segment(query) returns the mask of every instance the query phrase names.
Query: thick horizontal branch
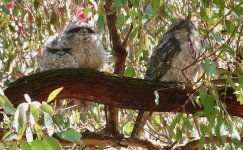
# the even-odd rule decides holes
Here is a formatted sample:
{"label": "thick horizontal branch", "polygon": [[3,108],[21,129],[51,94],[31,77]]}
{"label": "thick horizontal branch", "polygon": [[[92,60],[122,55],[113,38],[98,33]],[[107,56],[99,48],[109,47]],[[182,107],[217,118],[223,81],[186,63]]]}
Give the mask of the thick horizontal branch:
{"label": "thick horizontal branch", "polygon": [[[198,144],[200,140],[201,139],[196,139],[192,140],[185,144],[181,145],[177,145],[174,147],[169,149],[174,150],[197,150],[198,148]],[[211,137],[205,137],[205,144],[209,144],[213,142],[216,145],[220,146],[220,144],[218,140],[215,136]],[[233,142],[232,138],[230,137],[225,137],[226,139],[225,138],[225,143],[232,144]],[[243,144],[243,138],[242,136],[239,140],[240,143]]]}
{"label": "thick horizontal branch", "polygon": [[[157,144],[153,143],[147,140],[138,139],[136,140],[135,141],[129,138],[125,138],[122,136],[117,136],[113,137],[109,136],[104,136],[104,134],[97,133],[86,131],[80,134],[82,134],[81,140],[76,142],[77,145],[84,145],[90,147],[97,145],[105,147],[125,147],[125,148],[129,146],[136,147],[140,147],[145,149],[154,150],[159,150],[164,146]],[[58,140],[58,141],[62,146],[63,147],[72,147],[74,143],[66,141],[60,138],[54,133],[52,136],[53,137]],[[4,130],[0,129],[0,139],[4,138],[2,137],[10,130]],[[22,140],[26,141],[26,137],[24,135],[21,140]],[[1,142],[2,144],[7,141],[4,140],[0,140],[0,144]],[[34,137],[38,136],[34,134]]]}
{"label": "thick horizontal branch", "polygon": [[[106,136],[102,134],[86,131],[84,133],[83,131],[80,141],[76,142],[77,145],[80,145],[82,142],[82,145],[88,146],[92,146],[99,145],[105,147],[111,147],[109,146],[118,147],[116,146],[125,147],[131,146],[134,147],[140,147],[145,149],[154,150],[162,150],[160,149],[167,150],[194,150],[198,149],[198,147],[199,139],[195,139],[188,142],[187,143],[178,145],[178,144],[173,145],[169,146],[163,145],[156,143],[156,144],[151,142],[147,140],[138,139],[134,140],[130,138],[125,138],[121,136],[114,137]],[[55,134],[51,136],[58,140],[60,144],[64,147],[72,147],[74,143],[66,141],[60,138]],[[212,142],[217,145],[220,145],[218,139],[215,137],[205,137],[205,144],[208,144]],[[2,140],[3,136],[10,130],[4,130],[0,129],[0,137]],[[230,144],[233,142],[231,137],[226,137],[226,141],[225,142]],[[243,137],[239,138],[241,144],[243,144]],[[0,139],[1,144],[7,141],[1,140]],[[22,140],[26,140],[26,139],[25,135],[24,137],[23,135]]]}
{"label": "thick horizontal branch", "polygon": [[[109,105],[122,108],[163,112],[182,111],[189,113],[194,113],[202,109],[201,108],[193,105],[190,101],[191,95],[196,94],[196,91],[189,86],[184,87],[182,83],[176,82],[166,82],[150,81],[139,79],[120,77],[87,69],[64,69],[60,70],[52,70],[35,74],[21,78],[10,84],[8,88],[4,91],[6,95],[14,105],[15,107],[25,101],[23,94],[29,94],[33,101],[46,101],[49,94],[54,90],[60,87],[65,87],[55,99],[73,98],[81,100],[86,100]],[[243,117],[243,107],[236,99],[235,95],[233,94],[234,90],[230,88],[227,88],[226,98],[225,95],[225,89],[221,87],[218,90],[221,100],[225,103],[229,112],[234,115]],[[154,91],[158,90],[159,96],[159,104],[155,105],[155,98]]]}

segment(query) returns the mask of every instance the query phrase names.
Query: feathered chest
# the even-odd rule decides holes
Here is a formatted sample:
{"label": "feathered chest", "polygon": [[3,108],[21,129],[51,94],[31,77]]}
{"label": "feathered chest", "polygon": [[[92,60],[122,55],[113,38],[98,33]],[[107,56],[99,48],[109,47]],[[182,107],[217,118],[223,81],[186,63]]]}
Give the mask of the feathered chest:
{"label": "feathered chest", "polygon": [[[174,30],[171,32],[167,32],[160,41],[158,45],[154,50],[150,60],[148,66],[145,76],[146,79],[154,80],[169,81],[182,81],[193,80],[200,69],[201,68],[200,63],[193,64],[203,51],[203,47],[201,42],[201,38],[198,32],[194,28],[192,29],[184,28],[186,29]],[[187,67],[190,66],[192,67]]]}

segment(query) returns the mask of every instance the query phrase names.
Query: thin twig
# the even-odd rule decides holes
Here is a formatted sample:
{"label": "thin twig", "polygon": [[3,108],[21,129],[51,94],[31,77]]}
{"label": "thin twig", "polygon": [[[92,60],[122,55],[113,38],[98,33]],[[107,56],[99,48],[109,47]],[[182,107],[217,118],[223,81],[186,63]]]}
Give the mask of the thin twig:
{"label": "thin twig", "polygon": [[241,21],[241,25],[242,24],[240,29],[238,38],[236,46],[236,54],[240,52],[239,48],[239,44],[241,39],[241,37],[243,30],[243,21]]}
{"label": "thin twig", "polygon": [[127,46],[127,42],[132,31],[133,27],[133,25],[131,24],[128,32],[125,38],[124,39],[123,43],[122,41],[122,45],[125,49]]}
{"label": "thin twig", "polygon": [[[229,37],[225,43],[218,48],[212,53],[206,56],[206,57],[210,57],[216,54],[216,52],[217,52],[224,46],[229,43],[236,31],[236,29],[240,26],[238,25],[232,33],[230,37]],[[203,56],[207,51],[206,50],[201,54],[190,64],[181,70],[186,70],[197,63],[203,60],[204,59]]]}
{"label": "thin twig", "polygon": [[229,10],[229,12],[222,17],[212,28],[208,31],[204,38],[204,41],[206,39],[210,32],[212,32],[220,23],[221,22],[229,15],[231,14],[233,10],[243,4],[243,2],[240,3],[233,8]]}

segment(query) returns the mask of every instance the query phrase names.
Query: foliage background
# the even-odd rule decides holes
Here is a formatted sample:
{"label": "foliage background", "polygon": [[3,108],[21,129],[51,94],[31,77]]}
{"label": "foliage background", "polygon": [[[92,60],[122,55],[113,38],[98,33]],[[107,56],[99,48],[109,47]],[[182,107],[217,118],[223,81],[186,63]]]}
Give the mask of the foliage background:
{"label": "foliage background", "polygon": [[[114,0],[112,3],[112,11],[117,12],[116,26],[118,30],[120,38],[123,40],[129,39],[126,48],[128,53],[124,75],[130,77],[143,78],[144,73],[149,56],[168,26],[177,20],[185,18],[190,15],[192,20],[198,27],[199,31],[203,38],[203,42],[205,47],[205,52],[203,58],[203,67],[205,71],[201,78],[203,86],[198,89],[199,94],[194,101],[204,107],[204,111],[191,115],[171,113],[165,113],[163,114],[155,113],[145,128],[144,136],[161,144],[169,145],[176,141],[181,144],[193,139],[200,138],[199,147],[202,148],[206,136],[215,137],[220,141],[220,146],[225,148],[230,147],[235,148],[240,147],[240,135],[243,131],[243,120],[239,118],[229,116],[225,110],[225,106],[218,101],[218,96],[213,85],[209,80],[223,78],[228,78],[228,85],[234,87],[239,101],[243,103],[242,83],[243,73],[242,67],[243,44],[242,36],[243,24],[243,0],[181,0],[177,1],[171,0]],[[106,13],[104,9],[107,1],[99,0],[66,0],[51,1],[37,0],[26,1],[20,0],[15,1],[1,0],[0,5],[0,85],[3,89],[9,83],[25,75],[38,72],[38,65],[41,53],[41,46],[46,39],[55,33],[60,32],[67,23],[78,19],[83,20],[88,20],[92,19],[95,23],[100,34],[107,54],[107,65],[104,71],[113,72],[114,65],[113,55],[110,38],[107,26]],[[93,130],[97,130],[103,127],[105,123],[104,119],[103,106],[94,104],[89,111],[80,114],[68,108],[68,112],[72,114],[74,120],[70,121],[68,117],[64,118],[70,123],[55,127],[59,130],[70,127],[81,130],[87,128]],[[127,136],[131,133],[136,115],[136,111],[128,110],[120,110],[119,130]],[[234,76],[242,80],[240,84],[234,84],[230,79]],[[225,139],[226,135],[234,139],[232,144],[225,144]],[[211,140],[210,148],[215,148],[216,146]],[[211,89],[209,93],[205,92],[205,89]],[[53,109],[56,112],[67,112]],[[12,126],[8,127],[15,130]],[[87,116],[89,118],[86,123]]]}

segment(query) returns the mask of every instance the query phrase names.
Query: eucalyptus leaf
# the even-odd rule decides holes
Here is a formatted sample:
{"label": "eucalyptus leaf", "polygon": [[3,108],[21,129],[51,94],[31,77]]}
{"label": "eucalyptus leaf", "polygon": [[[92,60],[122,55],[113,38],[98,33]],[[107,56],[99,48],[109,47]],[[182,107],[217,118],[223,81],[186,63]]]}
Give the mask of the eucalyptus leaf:
{"label": "eucalyptus leaf", "polygon": [[39,140],[34,140],[31,144],[31,150],[41,150],[39,149],[44,150],[48,150],[45,145],[43,141]]}
{"label": "eucalyptus leaf", "polygon": [[54,138],[50,136],[46,136],[46,134],[43,138],[43,141],[45,145],[47,150],[62,150],[62,148],[59,142],[59,141]]}
{"label": "eucalyptus leaf", "polygon": [[57,89],[52,92],[51,93],[48,97],[47,102],[47,103],[50,102],[55,99],[58,94],[62,91],[64,87],[61,87]]}
{"label": "eucalyptus leaf", "polygon": [[67,129],[69,130],[61,131],[56,133],[58,137],[59,137],[64,140],[71,142],[76,142],[80,141],[81,135],[80,133],[73,129]]}

